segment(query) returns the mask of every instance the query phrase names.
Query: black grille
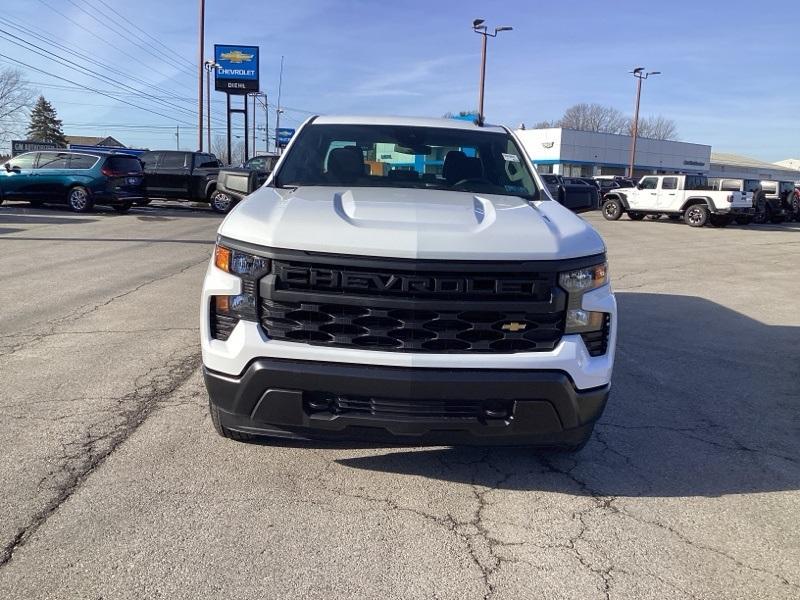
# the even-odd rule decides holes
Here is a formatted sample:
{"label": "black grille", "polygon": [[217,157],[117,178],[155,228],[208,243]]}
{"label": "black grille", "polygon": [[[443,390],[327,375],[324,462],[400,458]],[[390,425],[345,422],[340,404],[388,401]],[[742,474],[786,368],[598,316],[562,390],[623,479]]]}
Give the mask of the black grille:
{"label": "black grille", "polygon": [[607,352],[610,330],[610,315],[606,313],[603,329],[595,332],[582,333],[581,335],[590,355],[594,357],[603,355]]}
{"label": "black grille", "polygon": [[508,352],[552,350],[561,338],[563,327],[562,314],[534,314],[521,311],[481,310],[428,310],[371,308],[363,305],[307,303],[286,303],[263,299],[261,305],[262,311],[261,322],[271,338],[320,344],[384,350],[423,352]]}
{"label": "black grille", "polygon": [[487,419],[508,418],[513,412],[513,401],[449,400],[409,400],[386,398],[322,395],[306,401],[306,407],[309,412],[325,412],[340,415],[367,415],[390,419],[444,420],[449,419]]}
{"label": "black grille", "polygon": [[273,339],[331,346],[406,352],[457,353],[461,352],[508,353],[553,350],[561,339],[564,328],[565,294],[556,285],[557,272],[527,269],[522,265],[465,265],[463,271],[435,270],[430,264],[418,269],[384,268],[301,263],[275,260],[272,273],[262,279],[260,286],[260,321],[267,334]]}

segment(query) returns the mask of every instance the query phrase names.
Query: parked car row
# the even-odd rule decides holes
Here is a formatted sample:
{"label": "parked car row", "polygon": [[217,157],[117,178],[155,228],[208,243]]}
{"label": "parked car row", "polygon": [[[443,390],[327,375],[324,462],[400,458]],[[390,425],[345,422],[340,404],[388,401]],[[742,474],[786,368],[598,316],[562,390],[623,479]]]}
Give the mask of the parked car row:
{"label": "parked car row", "polygon": [[710,224],[716,227],[724,227],[734,222],[743,225],[768,222],[779,223],[787,220],[800,220],[800,190],[791,182],[760,181],[726,178],[709,178],[697,175],[653,175],[643,177],[633,188],[618,188],[605,193],[602,202],[602,214],[608,220],[617,220],[625,213],[631,220],[642,220],[647,216],[658,218],[665,215],[674,220],[682,219],[688,226],[699,227]]}
{"label": "parked car row", "polygon": [[[240,198],[217,190],[217,180],[222,164],[214,154],[182,151],[148,151],[138,156],[118,152],[77,150],[55,150],[22,153],[6,161],[0,170],[0,203],[6,200],[28,201],[35,206],[46,204],[66,204],[74,212],[89,212],[97,205],[109,205],[122,214],[135,205],[146,205],[153,199],[166,199],[208,203],[213,211],[226,214]],[[255,173],[259,181],[263,182],[274,164],[273,156],[258,156],[249,160],[240,170]]]}

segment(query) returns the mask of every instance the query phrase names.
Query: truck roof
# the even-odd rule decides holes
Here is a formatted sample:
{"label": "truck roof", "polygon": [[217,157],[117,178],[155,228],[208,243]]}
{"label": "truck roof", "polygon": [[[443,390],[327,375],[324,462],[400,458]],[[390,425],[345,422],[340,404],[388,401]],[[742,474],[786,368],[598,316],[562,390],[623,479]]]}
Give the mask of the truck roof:
{"label": "truck roof", "polygon": [[474,122],[458,119],[439,118],[392,116],[364,116],[342,115],[319,115],[314,120],[314,124],[344,124],[367,125],[387,125],[433,127],[463,130],[486,131],[507,133],[504,127],[493,125],[478,126]]}

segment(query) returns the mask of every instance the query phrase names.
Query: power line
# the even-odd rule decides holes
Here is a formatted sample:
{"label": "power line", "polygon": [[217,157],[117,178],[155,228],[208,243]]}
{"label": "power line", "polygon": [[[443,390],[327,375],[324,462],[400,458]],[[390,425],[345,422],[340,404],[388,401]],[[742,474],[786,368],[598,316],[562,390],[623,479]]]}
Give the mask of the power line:
{"label": "power line", "polygon": [[[95,0],[97,1],[122,19],[127,23],[139,31],[149,39],[169,52],[175,52],[159,40],[127,18],[112,7],[107,4],[104,0]],[[183,59],[183,61],[194,69],[195,65],[187,59]],[[174,53],[179,56],[179,53]]]}
{"label": "power line", "polygon": [[[169,115],[144,107],[138,105],[119,98],[115,98],[109,94],[100,91],[86,85],[86,90],[111,98],[130,106],[171,120],[180,124],[194,126],[184,121],[179,121],[173,116]],[[19,64],[35,71],[63,81],[70,82],[70,80],[54,74],[29,64],[12,58],[0,52],[0,56],[12,64]]]}
{"label": "power line", "polygon": [[[145,52],[160,61],[166,61],[175,67],[194,76],[195,72],[191,71],[176,61],[169,55],[159,55],[154,53],[152,49],[133,38],[127,32],[116,25],[112,27],[113,19],[102,20],[89,11],[74,2],[74,0],[66,0],[73,6],[116,35],[119,35]],[[137,37],[141,40],[141,36]]]}
{"label": "power line", "polygon": [[166,107],[182,111],[188,115],[193,116],[197,114],[195,110],[182,106],[173,103],[163,99],[141,91],[115,79],[91,69],[39,46],[1,28],[0,29],[0,36],[10,41],[16,40],[36,50],[29,50],[36,54],[63,66],[72,66],[83,71],[84,74],[94,78],[103,80],[117,87],[121,87],[141,95],[141,96]]}
{"label": "power line", "polygon": [[[44,0],[38,0],[44,5],[81,29],[87,32],[122,54],[138,62],[140,59],[129,53],[119,48],[119,46],[101,36],[96,32],[89,29],[83,25],[49,4]],[[169,78],[174,76],[154,68],[152,69],[157,72],[158,72],[163,76]]]}
{"label": "power line", "polygon": [[[62,44],[50,37],[21,23],[21,21],[5,17],[4,20],[10,26],[14,28],[21,33],[29,35],[38,40],[46,43],[72,55],[87,61],[91,64],[101,67],[108,71],[139,83],[148,87],[154,87],[150,82],[128,73],[124,72],[117,68],[97,60],[93,57]],[[172,92],[166,90],[168,95],[167,97],[183,101],[183,98]]]}

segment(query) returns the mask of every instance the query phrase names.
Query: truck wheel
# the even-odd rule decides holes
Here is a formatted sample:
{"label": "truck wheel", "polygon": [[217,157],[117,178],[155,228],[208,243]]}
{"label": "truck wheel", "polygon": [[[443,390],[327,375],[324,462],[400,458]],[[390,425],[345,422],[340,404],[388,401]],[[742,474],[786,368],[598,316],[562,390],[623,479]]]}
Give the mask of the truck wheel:
{"label": "truck wheel", "polygon": [[723,228],[728,226],[732,221],[732,217],[729,215],[711,215],[709,219],[711,225],[717,228]]}
{"label": "truck wheel", "polygon": [[686,224],[692,227],[702,227],[709,221],[709,212],[707,206],[702,204],[698,204],[689,207],[684,214],[684,220]]}
{"label": "truck wheel", "polygon": [[225,427],[221,424],[219,410],[209,400],[209,408],[212,424],[217,434],[224,438],[244,442],[248,442],[257,439],[257,436],[252,435],[231,430]]}
{"label": "truck wheel", "polygon": [[215,191],[211,196],[210,203],[212,210],[220,214],[227,214],[232,208],[234,203],[232,198],[227,193]]}
{"label": "truck wheel", "polygon": [[628,217],[632,220],[636,221],[640,221],[644,219],[645,215],[646,214],[635,212],[628,212]]}
{"label": "truck wheel", "polygon": [[613,221],[618,220],[622,216],[623,210],[619,200],[611,198],[613,199],[606,200],[602,208],[603,215],[606,220]]}
{"label": "truck wheel", "polygon": [[753,216],[749,215],[745,215],[747,216],[737,216],[735,219],[736,223],[740,225],[748,225],[752,223],[753,221]]}
{"label": "truck wheel", "polygon": [[69,207],[73,212],[84,213],[91,211],[94,204],[87,189],[82,186],[75,186],[68,191],[67,200]]}
{"label": "truck wheel", "polygon": [[792,213],[791,215],[795,221],[800,221],[800,198],[795,197],[792,202]]}

